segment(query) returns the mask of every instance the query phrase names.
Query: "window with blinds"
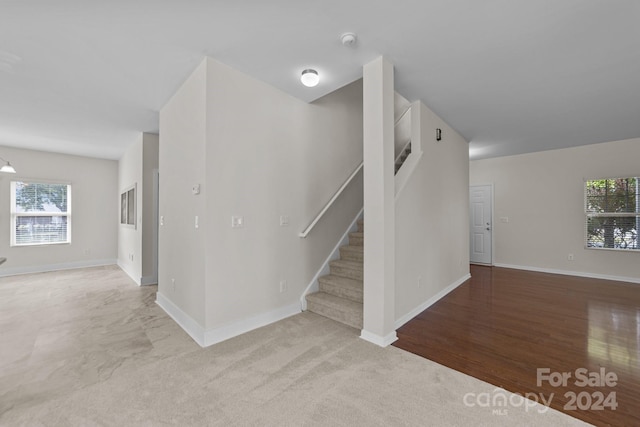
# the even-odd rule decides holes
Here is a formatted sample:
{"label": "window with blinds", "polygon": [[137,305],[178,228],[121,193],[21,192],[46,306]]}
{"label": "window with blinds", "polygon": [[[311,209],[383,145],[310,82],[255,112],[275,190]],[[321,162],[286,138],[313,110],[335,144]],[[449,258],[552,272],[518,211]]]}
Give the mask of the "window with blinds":
{"label": "window with blinds", "polygon": [[71,186],[67,184],[59,184],[12,181],[11,186],[11,246],[20,246],[71,243]]}
{"label": "window with blinds", "polygon": [[585,184],[586,243],[586,247],[591,248],[626,250],[640,250],[638,239],[638,231],[640,227],[640,180],[637,176],[627,178],[587,180]]}

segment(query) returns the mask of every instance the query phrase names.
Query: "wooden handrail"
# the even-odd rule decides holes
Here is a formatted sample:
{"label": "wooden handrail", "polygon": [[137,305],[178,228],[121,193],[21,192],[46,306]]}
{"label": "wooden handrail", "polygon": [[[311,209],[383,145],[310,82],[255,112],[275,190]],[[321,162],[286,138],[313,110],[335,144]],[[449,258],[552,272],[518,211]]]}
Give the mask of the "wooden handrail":
{"label": "wooden handrail", "polygon": [[306,238],[307,236],[321,218],[331,206],[353,179],[360,171],[363,167],[363,161],[359,165],[332,197],[311,223],[309,224],[303,232],[299,233],[299,237]]}

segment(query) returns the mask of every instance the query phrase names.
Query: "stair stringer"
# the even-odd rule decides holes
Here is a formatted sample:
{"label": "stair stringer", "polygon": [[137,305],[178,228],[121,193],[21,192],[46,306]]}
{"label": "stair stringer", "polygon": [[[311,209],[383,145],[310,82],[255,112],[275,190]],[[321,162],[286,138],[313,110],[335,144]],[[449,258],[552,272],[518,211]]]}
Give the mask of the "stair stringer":
{"label": "stair stringer", "polygon": [[340,259],[340,247],[348,244],[349,240],[349,233],[357,231],[358,228],[357,221],[363,218],[363,207],[355,217],[350,225],[337,243],[333,250],[313,278],[300,297],[301,310],[306,312],[307,308],[306,296],[311,293],[318,292],[319,290],[319,283],[318,279],[323,276],[330,274],[330,262],[335,260]]}

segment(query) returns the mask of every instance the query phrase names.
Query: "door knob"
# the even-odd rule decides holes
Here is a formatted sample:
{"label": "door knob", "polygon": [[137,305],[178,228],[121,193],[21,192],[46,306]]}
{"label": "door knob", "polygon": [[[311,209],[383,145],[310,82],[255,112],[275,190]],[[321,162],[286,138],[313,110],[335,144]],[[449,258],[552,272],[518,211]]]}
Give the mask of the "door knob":
{"label": "door knob", "polygon": [[490,227],[487,227],[486,230],[489,231],[490,231]]}

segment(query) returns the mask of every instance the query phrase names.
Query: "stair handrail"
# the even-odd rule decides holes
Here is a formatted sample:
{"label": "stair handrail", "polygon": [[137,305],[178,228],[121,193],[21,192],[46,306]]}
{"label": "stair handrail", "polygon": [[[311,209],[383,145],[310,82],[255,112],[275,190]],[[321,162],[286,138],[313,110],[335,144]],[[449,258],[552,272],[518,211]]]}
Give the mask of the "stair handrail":
{"label": "stair handrail", "polygon": [[357,168],[356,168],[342,185],[336,192],[314,219],[306,228],[303,232],[299,233],[299,237],[306,238],[307,236],[322,217],[332,205],[363,167],[364,163],[362,161]]}

